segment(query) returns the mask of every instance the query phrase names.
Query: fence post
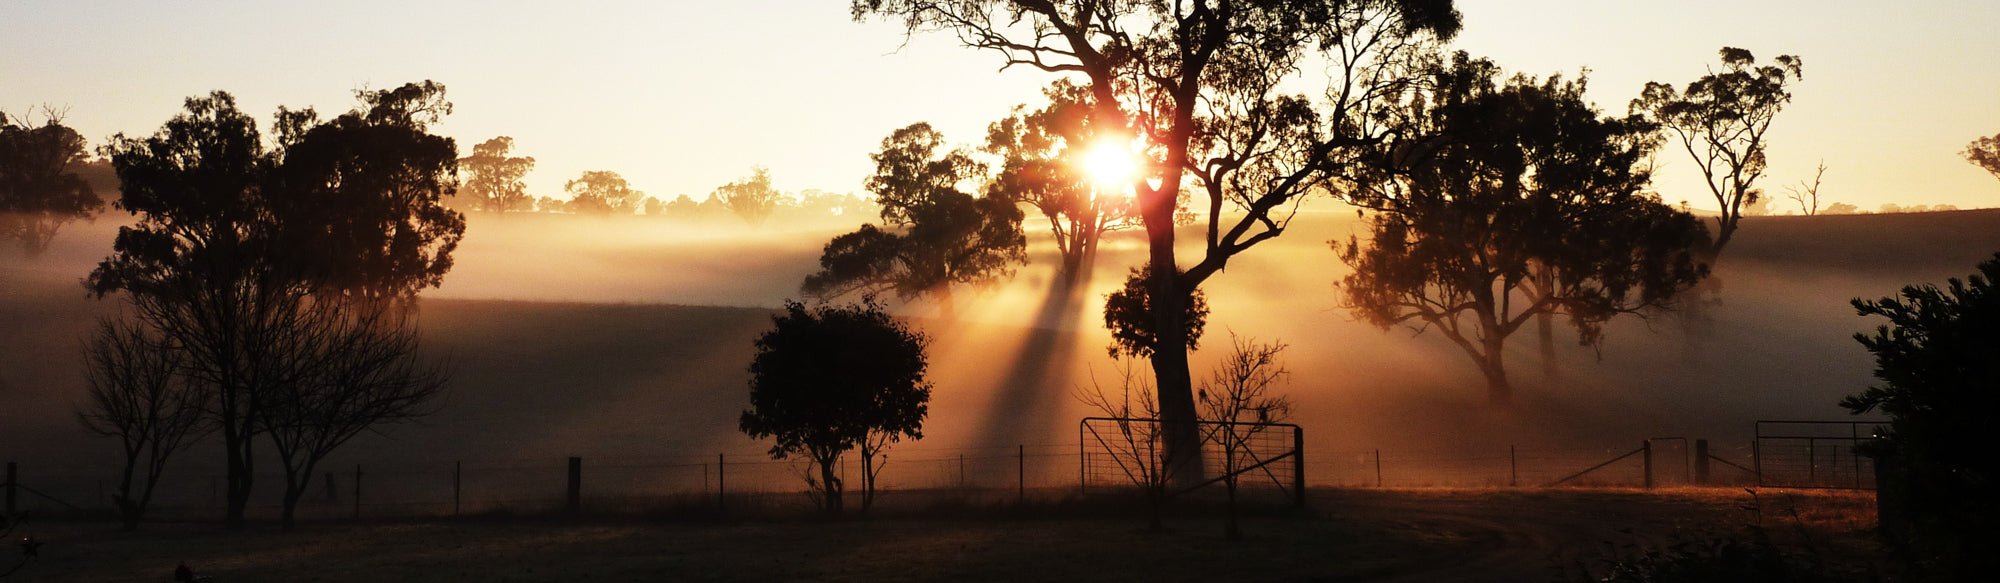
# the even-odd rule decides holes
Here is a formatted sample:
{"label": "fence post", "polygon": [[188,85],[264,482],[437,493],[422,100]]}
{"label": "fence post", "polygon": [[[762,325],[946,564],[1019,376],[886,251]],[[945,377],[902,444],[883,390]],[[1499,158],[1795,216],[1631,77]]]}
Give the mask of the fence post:
{"label": "fence post", "polygon": [[1518,487],[1518,466],[1515,445],[1510,444],[1509,449],[1510,476],[1509,487]]}
{"label": "fence post", "polygon": [[568,513],[575,514],[580,512],[581,490],[582,458],[573,456],[568,458],[568,474],[566,498],[566,509]]}
{"label": "fence post", "polygon": [[1654,486],[1652,443],[1649,439],[1642,443],[1643,473],[1643,484],[1645,489],[1652,489]]}
{"label": "fence post", "polygon": [[1017,503],[1025,504],[1025,445],[1020,443],[1017,447]]}
{"label": "fence post", "polygon": [[1710,479],[1709,442],[1705,439],[1697,439],[1695,445],[1695,451],[1694,480],[1697,485],[1707,485]]}
{"label": "fence post", "polygon": [[462,461],[455,461],[453,477],[454,509],[454,516],[459,516],[461,511],[462,491]]}
{"label": "fence post", "polygon": [[1374,450],[1375,456],[1376,487],[1382,487],[1381,454],[1379,449]]}
{"label": "fence post", "polygon": [[1764,486],[1764,475],[1762,471],[1760,446],[1761,440],[1761,436],[1752,441],[1752,459],[1755,476],[1759,487]]}
{"label": "fence post", "polygon": [[18,463],[9,461],[6,465],[5,500],[5,514],[11,516],[15,514],[17,507]]}
{"label": "fence post", "polygon": [[719,512],[726,509],[725,485],[724,454],[719,453],[717,457],[718,461],[717,466],[716,480],[717,490],[717,507]]}
{"label": "fence post", "polygon": [[356,465],[353,487],[353,511],[352,518],[357,521],[360,518],[361,506],[361,487],[362,469],[360,464]]}
{"label": "fence post", "polygon": [[962,453],[957,455],[958,473],[958,485],[961,489],[966,487],[966,480],[964,464],[964,456]]}
{"label": "fence post", "polygon": [[1302,427],[1294,426],[1294,438],[1293,442],[1295,459],[1294,486],[1297,498],[1296,505],[1302,509],[1306,504],[1306,482],[1303,431]]}

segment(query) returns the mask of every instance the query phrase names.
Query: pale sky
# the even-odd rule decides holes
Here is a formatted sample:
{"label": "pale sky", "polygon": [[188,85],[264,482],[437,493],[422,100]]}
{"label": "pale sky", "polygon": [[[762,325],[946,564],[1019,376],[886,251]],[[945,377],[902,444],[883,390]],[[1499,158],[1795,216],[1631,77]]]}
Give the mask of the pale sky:
{"label": "pale sky", "polygon": [[[266,124],[278,104],[339,112],[351,106],[350,90],[429,79],[445,83],[456,109],[436,131],[457,138],[462,152],[495,135],[514,136],[518,154],[539,159],[528,181],[533,195],[562,197],[561,184],[587,170],[615,170],[652,196],[703,195],[763,164],[781,190],[858,191],[882,136],[914,121],[930,121],[952,141],[971,144],[1014,104],[1037,101],[1049,74],[1021,69],[998,73],[996,56],[958,47],[947,35],[922,36],[907,45],[893,24],[850,22],[845,0],[662,2],[381,1],[302,3],[254,1],[14,0],[0,7],[0,108],[15,115],[44,102],[69,109],[66,121],[97,145],[114,133],[149,134],[180,109],[183,98],[220,88],[236,94],[241,107]],[[1794,53],[1805,61],[1805,79],[1772,131],[1767,191],[1807,177],[1822,158],[1829,167],[1821,198],[1874,209],[1885,203],[1989,207],[2000,203],[2000,181],[1957,155],[1970,140],[2000,132],[1999,4],[1981,0],[1936,0],[1902,5],[1852,1],[1459,0],[1466,27],[1456,45],[1512,70],[1540,75],[1591,69],[1591,96],[1606,112],[1621,112],[1648,79],[1683,84],[1703,74],[1723,45],[1747,48],[1763,60]],[[1666,199],[1713,207],[1684,153],[1665,150],[1658,187]]]}

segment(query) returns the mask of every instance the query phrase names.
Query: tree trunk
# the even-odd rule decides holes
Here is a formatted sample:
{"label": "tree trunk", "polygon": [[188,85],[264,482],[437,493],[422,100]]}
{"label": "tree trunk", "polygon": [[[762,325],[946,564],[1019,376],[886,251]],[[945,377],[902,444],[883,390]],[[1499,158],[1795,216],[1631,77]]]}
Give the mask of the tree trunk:
{"label": "tree trunk", "polygon": [[1483,341],[1484,353],[1479,367],[1487,380],[1489,404],[1496,407],[1505,407],[1511,404],[1511,387],[1507,379],[1504,364],[1504,337],[1491,337]]}
{"label": "tree trunk", "polygon": [[245,523],[245,513],[253,481],[250,436],[238,428],[234,420],[224,421],[224,436],[226,455],[226,506],[225,527],[232,529],[241,529]]}
{"label": "tree trunk", "polygon": [[842,485],[839,480],[837,470],[839,461],[837,456],[829,460],[821,460],[820,466],[822,487],[824,492],[825,510],[829,516],[840,516],[842,509]]}

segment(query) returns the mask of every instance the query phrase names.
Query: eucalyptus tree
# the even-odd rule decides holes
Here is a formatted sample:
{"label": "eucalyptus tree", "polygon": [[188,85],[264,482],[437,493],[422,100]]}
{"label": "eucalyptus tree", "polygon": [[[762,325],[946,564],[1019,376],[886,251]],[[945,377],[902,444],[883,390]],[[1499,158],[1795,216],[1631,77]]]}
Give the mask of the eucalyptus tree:
{"label": "eucalyptus tree", "polygon": [[87,165],[86,140],[73,129],[61,124],[61,113],[53,109],[45,109],[43,122],[38,126],[0,112],[0,238],[16,238],[30,257],[42,253],[62,226],[74,220],[91,218],[103,205],[103,200],[79,173]]}
{"label": "eucalyptus tree", "polygon": [[[1151,362],[1158,387],[1159,407],[1182,480],[1199,475],[1196,408],[1188,362],[1184,304],[1201,283],[1224,269],[1231,258],[1285,232],[1300,202],[1312,194],[1350,194],[1349,169],[1396,129],[1380,122],[1414,86],[1422,64],[1461,27],[1452,0],[1195,0],[1171,3],[1124,0],[854,0],[850,5],[856,20],[876,16],[903,24],[909,35],[936,31],[955,35],[963,44],[994,53],[1004,65],[1078,78],[1088,88],[1094,113],[1108,127],[1122,127],[1140,141],[1143,162],[1130,181],[1148,241],[1152,322],[1157,344]],[[1191,262],[1182,262],[1176,243],[1176,203],[1184,188],[1194,192],[1191,206],[1204,237]]]}
{"label": "eucalyptus tree", "polygon": [[985,150],[1003,159],[988,189],[988,195],[1034,206],[1047,220],[1062,261],[1058,269],[1070,287],[1080,284],[1092,264],[1100,238],[1109,231],[1138,227],[1132,197],[1125,194],[1124,176],[1092,176],[1092,162],[1118,164],[1104,157],[1126,157],[1131,138],[1122,127],[1105,128],[1093,114],[1088,89],[1062,79],[1043,90],[1050,103],[1035,112],[1018,106],[1013,115],[990,125]]}
{"label": "eucalyptus tree", "polygon": [[1390,146],[1361,204],[1373,211],[1366,245],[1357,238],[1332,244],[1353,270],[1340,284],[1343,304],[1360,317],[1385,329],[1400,325],[1441,334],[1472,358],[1487,381],[1487,396],[1493,404],[1507,404],[1513,392],[1504,367],[1506,339],[1537,316],[1566,316],[1585,345],[1599,346],[1604,322],[1616,316],[1664,308],[1707,273],[1695,256],[1707,238],[1699,221],[1650,195],[1647,157],[1657,144],[1653,126],[1641,117],[1603,118],[1583,98],[1586,82],[1516,76],[1501,84],[1497,66],[1459,54],[1449,66],[1440,66],[1422,107],[1411,107],[1410,134]]}
{"label": "eucalyptus tree", "polygon": [[1772,65],[1758,66],[1751,51],[1727,46],[1719,51],[1724,69],[1701,77],[1677,91],[1672,84],[1648,82],[1640,97],[1632,101],[1631,110],[1648,114],[1677,139],[1700,171],[1721,210],[1716,218],[1717,231],[1712,253],[1718,255],[1731,239],[1747,205],[1756,204],[1764,195],[1755,185],[1767,166],[1765,137],[1777,114],[1791,101],[1790,83],[1802,79],[1802,59],[1793,55],[1780,55]]}

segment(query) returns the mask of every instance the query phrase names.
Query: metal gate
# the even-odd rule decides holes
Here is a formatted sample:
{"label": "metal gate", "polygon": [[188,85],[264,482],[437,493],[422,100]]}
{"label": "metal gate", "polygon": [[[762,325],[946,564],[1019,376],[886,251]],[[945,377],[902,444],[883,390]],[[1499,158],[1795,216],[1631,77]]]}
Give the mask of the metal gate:
{"label": "metal gate", "polygon": [[[1239,489],[1272,489],[1302,505],[1304,498],[1303,429],[1292,423],[1197,422],[1202,444],[1201,457],[1203,482],[1169,491],[1174,494],[1185,493],[1235,478]],[[1163,425],[1158,419],[1090,417],[1079,422],[1081,486],[1086,491],[1097,488],[1164,486],[1171,470],[1166,467]]]}
{"label": "metal gate", "polygon": [[1855,451],[1855,446],[1876,436],[1879,430],[1886,429],[1888,421],[1812,421],[1758,420],[1755,425],[1753,456],[1759,486],[1774,487],[1847,489],[1875,489],[1874,460]]}

